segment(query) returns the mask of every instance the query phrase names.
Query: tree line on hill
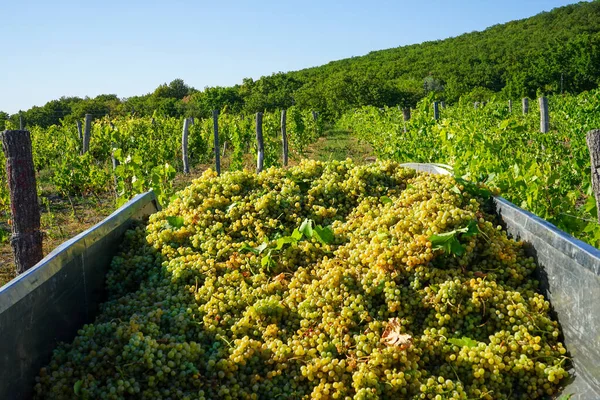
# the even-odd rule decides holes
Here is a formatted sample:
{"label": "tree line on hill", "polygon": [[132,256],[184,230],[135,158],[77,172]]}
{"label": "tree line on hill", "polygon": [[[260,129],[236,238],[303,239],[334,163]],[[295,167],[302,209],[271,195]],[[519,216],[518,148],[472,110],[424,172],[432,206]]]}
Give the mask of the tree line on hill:
{"label": "tree line on hill", "polygon": [[68,122],[83,118],[86,112],[95,116],[127,114],[208,117],[214,109],[225,109],[234,113],[252,113],[296,106],[317,111],[328,120],[334,120],[347,110],[364,105],[409,107],[428,95],[448,103],[487,100],[492,97],[505,98],[535,97],[542,94],[577,93],[598,87],[600,83],[600,0],[566,6],[525,19],[493,26],[481,32],[466,33],[457,37],[373,52],[363,56],[334,61],[322,66],[286,73],[277,73],[254,80],[246,77],[241,84],[230,87],[209,87],[199,90],[189,86],[181,78],[159,86],[152,93],[121,99],[115,94],[106,94],[91,98],[64,97],[13,115],[0,111],[0,130],[10,118],[16,127],[20,117],[29,125],[49,126],[63,121]]}

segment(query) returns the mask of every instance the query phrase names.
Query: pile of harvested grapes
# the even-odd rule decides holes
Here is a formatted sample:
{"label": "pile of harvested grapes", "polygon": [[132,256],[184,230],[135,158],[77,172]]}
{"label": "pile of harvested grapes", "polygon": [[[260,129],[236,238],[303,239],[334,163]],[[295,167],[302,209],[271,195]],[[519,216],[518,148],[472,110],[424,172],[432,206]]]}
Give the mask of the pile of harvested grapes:
{"label": "pile of harvested grapes", "polygon": [[351,161],[323,163],[307,160],[297,167],[268,170],[262,173],[232,172],[218,177],[210,170],[182,192],[167,208],[151,217],[147,226],[128,231],[121,253],[115,257],[107,281],[110,297],[94,324],[84,326],[72,343],[59,346],[49,365],[41,370],[35,388],[37,399],[302,399],[533,399],[555,394],[566,377],[567,359],[557,323],[549,315],[549,304],[540,293],[532,275],[536,266],[532,258],[525,256],[522,244],[510,239],[485,210],[489,190],[452,177],[419,173],[389,161],[356,167]]}

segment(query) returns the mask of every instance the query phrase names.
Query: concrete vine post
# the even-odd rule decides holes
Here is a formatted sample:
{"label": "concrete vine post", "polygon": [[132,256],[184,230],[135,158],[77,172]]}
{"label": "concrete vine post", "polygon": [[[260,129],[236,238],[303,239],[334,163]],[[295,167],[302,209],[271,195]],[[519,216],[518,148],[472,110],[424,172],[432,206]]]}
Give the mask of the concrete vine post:
{"label": "concrete vine post", "polygon": [[522,101],[522,109],[523,115],[526,115],[529,111],[529,99],[527,98],[523,98]]}
{"label": "concrete vine post", "polygon": [[183,172],[188,175],[190,171],[189,165],[188,154],[188,146],[189,124],[189,119],[185,118],[183,123],[182,140],[182,152],[183,168]]}
{"label": "concrete vine post", "polygon": [[[117,176],[115,172],[117,168],[120,164],[118,159],[114,156],[115,150],[115,143],[111,141],[111,159],[113,175],[113,181],[115,192],[115,197],[117,198],[119,197],[118,188],[118,180]],[[113,131],[116,129],[113,123],[109,122],[110,126]]]}
{"label": "concrete vine post", "polygon": [[6,172],[10,195],[12,226],[11,246],[13,250],[17,273],[22,273],[33,266],[43,258],[43,236],[40,230],[40,215],[30,133],[23,130],[7,130],[0,135],[6,159]]}
{"label": "concrete vine post", "polygon": [[[218,175],[220,175],[220,154],[219,139],[218,122],[219,110],[213,110],[213,121],[214,141],[215,163],[215,168]],[[223,154],[225,151],[225,147],[224,145]]]}
{"label": "concrete vine post", "polygon": [[78,134],[79,141],[82,142],[83,140],[82,124],[80,120],[77,120],[76,123]]}
{"label": "concrete vine post", "polygon": [[512,113],[512,100],[508,100],[508,112],[511,113]]}
{"label": "concrete vine post", "polygon": [[[600,129],[596,129],[588,132],[586,136],[586,142],[589,150],[591,163],[592,187],[595,197],[597,206],[600,206]],[[598,220],[600,223],[600,211],[598,214]]]}
{"label": "concrete vine post", "polygon": [[284,108],[281,113],[281,125],[282,145],[282,149],[283,165],[285,168],[288,164],[288,143],[286,127],[286,111]]}
{"label": "concrete vine post", "polygon": [[89,146],[91,133],[92,115],[90,114],[85,114],[85,128],[83,138],[82,154],[86,154],[89,149]]}
{"label": "concrete vine post", "polygon": [[407,133],[407,124],[406,126],[407,121],[409,121],[411,117],[411,109],[409,108],[403,108],[402,110],[403,116],[403,120],[404,124],[403,129],[404,133]]}
{"label": "concrete vine post", "polygon": [[257,173],[259,173],[263,170],[264,158],[264,147],[262,127],[262,123],[263,115],[261,112],[256,112],[256,129],[257,151],[258,149],[257,156]]}
{"label": "concrete vine post", "polygon": [[548,99],[545,97],[540,97],[539,99],[540,115],[540,131],[541,133],[545,133],[549,132],[549,120],[548,103]]}

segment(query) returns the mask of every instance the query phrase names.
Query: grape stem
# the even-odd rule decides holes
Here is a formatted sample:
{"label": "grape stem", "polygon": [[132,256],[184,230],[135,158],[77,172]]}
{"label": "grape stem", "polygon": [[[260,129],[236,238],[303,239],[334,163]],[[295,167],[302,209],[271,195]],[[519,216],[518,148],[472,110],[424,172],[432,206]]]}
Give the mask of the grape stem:
{"label": "grape stem", "polygon": [[224,341],[229,347],[229,348],[233,348],[233,346],[231,342],[226,339],[223,335],[219,334],[218,334],[215,336],[219,339]]}

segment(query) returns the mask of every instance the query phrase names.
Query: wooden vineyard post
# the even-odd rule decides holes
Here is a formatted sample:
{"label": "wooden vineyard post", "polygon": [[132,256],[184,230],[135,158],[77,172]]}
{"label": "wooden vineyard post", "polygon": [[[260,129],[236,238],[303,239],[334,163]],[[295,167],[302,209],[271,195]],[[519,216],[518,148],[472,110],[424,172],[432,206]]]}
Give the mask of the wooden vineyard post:
{"label": "wooden vineyard post", "polygon": [[433,104],[434,114],[434,120],[438,121],[440,116],[439,113],[439,104],[438,102],[434,102]]}
{"label": "wooden vineyard post", "polygon": [[[116,159],[114,154],[115,150],[115,143],[111,141],[111,159],[113,175],[113,181],[115,192],[115,197],[117,198],[119,197],[118,186],[118,179],[116,173],[115,174],[116,169],[120,164],[118,160]],[[115,125],[111,122],[109,122],[110,126],[113,131],[115,130]]]}
{"label": "wooden vineyard post", "polygon": [[288,143],[286,127],[286,111],[284,108],[281,113],[281,131],[282,139],[283,165],[285,168],[288,164]]}
{"label": "wooden vineyard post", "polygon": [[528,113],[529,109],[529,99],[527,98],[523,98],[522,101],[522,107],[523,115],[525,115]]}
{"label": "wooden vineyard post", "polygon": [[17,273],[22,273],[33,266],[43,258],[42,242],[43,238],[40,228],[40,212],[39,208],[30,134],[28,131],[18,130],[6,130],[1,135],[2,144],[6,159],[6,173],[9,186],[12,223],[12,230],[11,245],[13,249]]}
{"label": "wooden vineyard post", "polygon": [[183,123],[182,140],[182,152],[183,168],[183,172],[188,175],[190,171],[189,167],[188,152],[188,146],[189,124],[189,119],[185,118]]}
{"label": "wooden vineyard post", "polygon": [[549,122],[548,103],[548,99],[545,97],[540,97],[539,99],[540,115],[540,131],[541,133],[545,133],[549,132]]}
{"label": "wooden vineyard post", "polygon": [[89,149],[89,145],[91,133],[92,114],[85,114],[85,127],[83,139],[83,145],[82,154],[86,154]]}
{"label": "wooden vineyard post", "polygon": [[312,111],[312,116],[314,121],[317,121],[318,117],[318,113],[314,111]]}
{"label": "wooden vineyard post", "polygon": [[511,113],[512,113],[512,100],[508,100],[508,112]]}
{"label": "wooden vineyard post", "polygon": [[[219,153],[220,149],[219,145],[218,128],[218,118],[219,114],[218,110],[213,110],[213,121],[214,141],[215,163],[215,168],[218,175],[220,175],[220,155]],[[223,153],[225,152],[225,148],[224,146]]]}
{"label": "wooden vineyard post", "polygon": [[264,147],[262,127],[262,120],[263,114],[260,112],[256,112],[256,131],[257,149],[258,149],[257,156],[257,173],[259,173],[263,170],[264,156]]}
{"label": "wooden vineyard post", "polygon": [[[590,155],[591,163],[592,187],[595,197],[597,205],[600,205],[600,129],[596,129],[588,132],[586,136],[586,140]],[[600,211],[598,214],[598,220],[600,223]]]}
{"label": "wooden vineyard post", "polygon": [[[227,148],[227,144],[228,144],[227,140],[224,140],[223,147],[221,155],[223,157],[225,156]],[[217,169],[219,170],[218,173],[220,174],[220,164],[219,162],[219,167]],[[220,159],[219,160],[220,162]]]}
{"label": "wooden vineyard post", "polygon": [[78,134],[79,141],[82,142],[83,138],[82,128],[82,124],[80,120],[77,120],[76,122]]}
{"label": "wooden vineyard post", "polygon": [[403,109],[402,109],[404,125],[404,133],[408,133],[407,132],[406,122],[410,120],[411,116],[411,109],[409,108],[405,108]]}
{"label": "wooden vineyard post", "polygon": [[479,102],[474,102],[474,109],[477,109],[479,105]]}

